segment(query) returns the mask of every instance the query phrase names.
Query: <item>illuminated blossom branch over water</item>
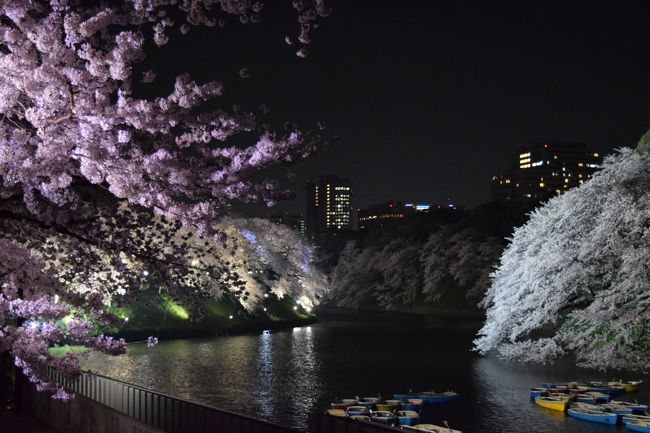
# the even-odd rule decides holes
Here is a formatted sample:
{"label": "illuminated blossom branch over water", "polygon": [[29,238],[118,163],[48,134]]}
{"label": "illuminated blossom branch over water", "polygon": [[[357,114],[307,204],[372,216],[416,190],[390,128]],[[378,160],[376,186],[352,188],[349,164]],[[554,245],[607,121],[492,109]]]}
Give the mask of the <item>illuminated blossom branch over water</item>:
{"label": "illuminated blossom branch over water", "polygon": [[[0,237],[0,283],[3,287],[0,308],[0,352],[10,351],[17,365],[42,389],[53,389],[57,398],[68,397],[63,390],[47,381],[45,366],[73,377],[79,370],[78,356],[70,353],[59,359],[48,354],[47,345],[61,341],[77,343],[115,354],[125,351],[124,342],[91,334],[90,320],[111,321],[102,309],[111,290],[112,265],[141,251],[136,246],[126,253],[118,247],[141,234],[136,227],[121,227],[104,214],[112,196],[115,214],[124,201],[139,212],[154,212],[165,222],[182,226],[218,241],[222,240],[213,220],[233,201],[262,200],[270,204],[286,195],[275,181],[254,176],[262,169],[299,160],[310,154],[320,137],[290,130],[280,136],[269,131],[258,133],[254,114],[205,107],[223,94],[222,82],[197,83],[188,75],[177,76],[171,93],[147,99],[134,96],[134,87],[156,82],[156,71],[133,72],[142,68],[148,44],[164,45],[172,34],[185,34],[195,25],[223,27],[233,17],[242,24],[259,22],[263,2],[240,0],[186,0],[178,1],[128,0],[81,7],[82,2],[59,0],[44,1],[0,0],[0,163],[0,195],[3,218],[29,221],[27,232],[38,236],[27,236],[19,230]],[[44,232],[57,231],[82,246],[71,249],[80,252],[97,242],[113,256],[95,264],[103,268],[98,278],[87,279],[90,287],[99,289],[68,290],[75,281],[75,268],[56,260],[56,246],[42,244],[42,250],[23,247]],[[298,18],[298,36],[285,38],[302,58],[318,19],[329,13],[321,0],[292,2]],[[254,136],[249,145],[232,145],[230,139],[237,135]],[[129,287],[128,277],[119,287]]]}

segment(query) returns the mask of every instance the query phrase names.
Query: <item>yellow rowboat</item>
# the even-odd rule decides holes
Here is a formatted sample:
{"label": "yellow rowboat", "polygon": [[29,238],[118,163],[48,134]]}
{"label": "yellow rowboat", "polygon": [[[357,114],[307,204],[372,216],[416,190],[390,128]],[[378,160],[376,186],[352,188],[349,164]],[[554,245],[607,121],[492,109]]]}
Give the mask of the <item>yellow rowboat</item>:
{"label": "yellow rowboat", "polygon": [[376,406],[378,411],[384,411],[393,412],[400,409],[400,404],[399,400],[387,400],[383,403],[377,403]]}
{"label": "yellow rowboat", "polygon": [[535,398],[535,403],[540,406],[549,409],[561,411],[565,411],[569,403],[569,399],[562,399],[547,397],[540,396]]}
{"label": "yellow rowboat", "polygon": [[609,387],[610,386],[622,386],[625,390],[625,392],[631,392],[639,390],[641,386],[642,381],[640,380],[638,381],[620,382],[608,382]]}

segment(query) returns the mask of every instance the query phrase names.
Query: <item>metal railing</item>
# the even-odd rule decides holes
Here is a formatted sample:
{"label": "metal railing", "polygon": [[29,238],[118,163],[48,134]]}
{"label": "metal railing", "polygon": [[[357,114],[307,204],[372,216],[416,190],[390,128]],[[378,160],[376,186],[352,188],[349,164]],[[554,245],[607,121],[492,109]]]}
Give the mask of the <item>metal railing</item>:
{"label": "metal railing", "polygon": [[160,393],[138,386],[93,373],[83,372],[79,378],[72,380],[65,379],[61,374],[52,372],[50,377],[65,388],[77,394],[88,398],[128,416],[142,423],[169,433],[297,433],[297,430],[223,410]]}

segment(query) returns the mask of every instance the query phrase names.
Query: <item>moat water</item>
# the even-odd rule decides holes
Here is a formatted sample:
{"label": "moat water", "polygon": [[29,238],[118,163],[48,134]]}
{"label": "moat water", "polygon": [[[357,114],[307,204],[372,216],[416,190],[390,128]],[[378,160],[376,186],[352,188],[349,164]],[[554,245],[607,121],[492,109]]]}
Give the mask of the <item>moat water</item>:
{"label": "moat water", "polygon": [[[385,397],[410,390],[453,390],[460,393],[459,400],[434,406],[423,421],[439,424],[446,419],[451,427],[465,432],[496,433],[605,432],[624,431],[624,427],[595,424],[570,418],[561,413],[537,407],[529,400],[529,388],[548,381],[591,380],[609,380],[612,374],[577,368],[570,359],[551,365],[523,366],[505,362],[493,357],[483,357],[471,352],[472,341],[481,322],[476,319],[456,317],[399,316],[383,314],[367,314],[362,317],[344,318],[287,330],[225,337],[163,341],[153,349],[139,343],[132,343],[127,354],[116,357],[95,354],[83,365],[86,369],[161,392],[288,426],[305,429],[309,412],[325,410],[334,399],[381,395]],[[650,402],[650,380],[647,387],[622,399]],[[638,379],[642,376],[616,373],[616,378]]]}

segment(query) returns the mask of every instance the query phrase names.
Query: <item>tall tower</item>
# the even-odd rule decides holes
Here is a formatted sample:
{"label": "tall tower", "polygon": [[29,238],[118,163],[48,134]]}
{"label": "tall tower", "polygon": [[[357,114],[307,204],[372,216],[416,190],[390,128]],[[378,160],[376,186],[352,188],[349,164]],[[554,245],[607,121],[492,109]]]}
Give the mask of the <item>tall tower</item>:
{"label": "tall tower", "polygon": [[352,230],[352,213],[351,198],[352,194],[351,181],[342,177],[327,175],[329,176],[321,176],[315,181],[308,181],[306,190],[307,192],[307,206],[305,214],[305,232],[310,236],[323,231],[332,230]]}

